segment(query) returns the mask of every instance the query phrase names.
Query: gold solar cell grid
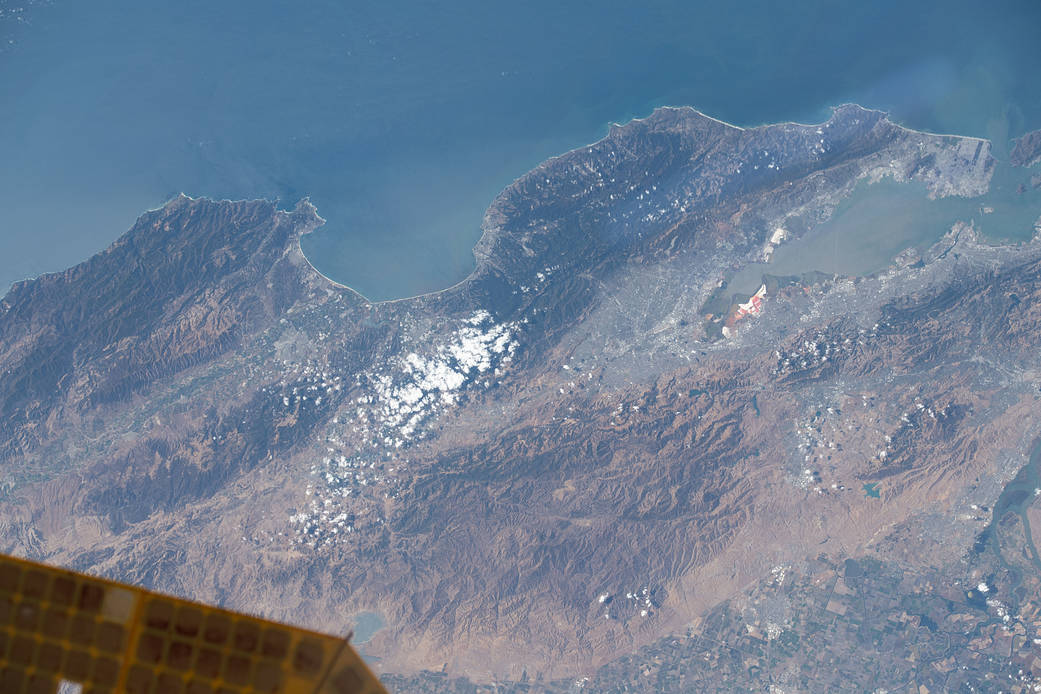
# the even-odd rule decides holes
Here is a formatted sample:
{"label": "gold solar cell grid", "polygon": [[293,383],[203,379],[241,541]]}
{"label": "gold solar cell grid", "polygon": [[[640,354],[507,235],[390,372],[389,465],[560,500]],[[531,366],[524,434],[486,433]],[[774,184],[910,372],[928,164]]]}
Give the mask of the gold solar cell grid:
{"label": "gold solar cell grid", "polygon": [[[135,673],[129,692],[138,687],[144,689],[146,681],[156,680],[193,682],[201,693],[209,684],[230,692],[246,687],[259,692],[281,692],[286,676],[315,680],[323,674],[327,658],[323,644],[315,638],[294,638],[292,631],[279,625],[259,625],[254,619],[242,617],[235,619],[217,611],[206,614],[196,606],[188,604],[178,606],[161,599],[148,599],[144,607],[144,627],[139,634],[134,661],[141,666]],[[151,678],[143,670],[153,670]]]}
{"label": "gold solar cell grid", "polygon": [[224,694],[320,692],[335,694],[379,694],[385,692],[355,652],[341,639],[291,627],[110,582],[0,555],[0,693],[56,694],[61,682],[78,683],[83,694]]}
{"label": "gold solar cell grid", "polygon": [[117,685],[126,627],[101,614],[105,588],[92,581],[80,581],[44,567],[22,568],[5,559],[0,565],[0,692],[55,692],[61,680],[85,682],[84,692],[112,692]]}

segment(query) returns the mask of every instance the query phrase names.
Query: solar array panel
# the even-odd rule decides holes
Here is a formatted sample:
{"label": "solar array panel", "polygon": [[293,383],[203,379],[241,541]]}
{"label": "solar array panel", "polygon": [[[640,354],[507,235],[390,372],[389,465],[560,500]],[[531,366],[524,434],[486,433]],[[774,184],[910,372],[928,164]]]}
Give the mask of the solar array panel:
{"label": "solar array panel", "polygon": [[382,686],[346,640],[140,589],[0,554],[0,693],[9,694],[249,694],[262,692],[273,694],[386,694]]}

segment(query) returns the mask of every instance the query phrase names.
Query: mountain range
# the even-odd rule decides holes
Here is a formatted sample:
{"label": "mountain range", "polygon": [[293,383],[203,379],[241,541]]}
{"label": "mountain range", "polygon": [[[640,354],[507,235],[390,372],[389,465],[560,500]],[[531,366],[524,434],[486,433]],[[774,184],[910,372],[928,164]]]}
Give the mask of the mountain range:
{"label": "mountain range", "polygon": [[[385,623],[362,648],[401,691],[426,687],[432,673],[465,678],[476,688],[494,682],[567,687],[668,637],[687,635],[762,582],[866,557],[917,575],[937,570],[972,581],[974,553],[1005,487],[1029,464],[1041,386],[1041,241],[994,242],[966,220],[869,275],[765,276],[757,309],[738,310],[749,295],[729,295],[728,280],[784,243],[814,243],[814,232],[863,181],[916,182],[934,197],[984,195],[997,163],[986,140],[921,133],[895,125],[882,113],[847,104],[824,123],[737,128],[687,108],[666,108],[611,130],[603,140],[548,160],[507,187],[486,210],[471,277],[443,292],[377,303],[313,270],[299,240],[324,222],[306,199],[287,211],[270,201],[218,201],[181,196],[146,214],[107,250],[68,270],[16,284],[0,303],[0,536],[5,551],[327,631],[343,633],[372,611]],[[765,645],[796,629],[798,611],[781,618],[743,614]],[[1017,165],[1036,163],[1029,135],[1017,143]],[[1025,643],[1041,638],[1041,625],[1023,621]],[[757,669],[746,682],[776,681],[779,672]],[[1040,596],[1025,592],[1015,599],[1033,606]]]}

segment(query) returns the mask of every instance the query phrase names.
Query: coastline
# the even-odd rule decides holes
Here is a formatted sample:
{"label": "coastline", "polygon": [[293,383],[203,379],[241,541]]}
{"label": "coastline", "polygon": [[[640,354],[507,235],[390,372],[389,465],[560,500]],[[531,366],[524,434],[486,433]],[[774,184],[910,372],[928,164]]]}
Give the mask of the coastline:
{"label": "coastline", "polygon": [[[687,112],[701,119],[741,132],[780,127],[819,127],[831,121],[837,111],[846,108],[855,108],[866,112],[879,114],[891,125],[908,134],[989,142],[988,138],[946,133],[935,133],[902,125],[891,120],[888,112],[863,106],[850,101],[830,107],[831,114],[828,119],[815,123],[804,123],[792,120],[748,126],[741,126],[712,116],[691,105],[658,105],[646,116],[632,118],[624,123],[610,121],[605,124],[607,131],[603,136],[545,159],[535,166],[518,175],[498,192],[485,208],[481,218],[481,234],[471,248],[475,266],[465,277],[443,288],[392,299],[373,300],[353,286],[336,280],[318,269],[304,251],[300,242],[301,237],[318,229],[328,221],[314,212],[321,223],[297,236],[295,250],[314,274],[335,288],[350,291],[371,307],[432,298],[458,289],[473,280],[487,260],[478,256],[477,249],[485,245],[489,235],[488,215],[500,199],[523,180],[548,166],[588,149],[611,138],[619,131],[642,123],[668,112]],[[219,203],[247,202],[251,199],[211,198],[205,195],[193,196],[181,192],[155,207],[145,209],[138,217],[161,210],[180,199],[191,201],[206,199]],[[40,278],[63,273],[76,264],[63,269],[45,273],[13,282],[3,296],[7,296],[17,286]],[[277,212],[291,213],[291,210],[278,210],[279,199],[255,198],[272,204]],[[137,219],[133,226],[111,243],[115,243],[137,224]],[[106,253],[111,244],[99,253]],[[310,202],[307,196],[300,200]]]}
{"label": "coastline", "polygon": [[465,277],[445,288],[393,299],[372,300],[353,286],[336,281],[318,269],[305,254],[297,239],[297,250],[315,273],[335,287],[348,290],[361,298],[370,306],[385,305],[431,298],[453,291],[470,282],[482,268],[482,259],[475,253],[485,242],[488,235],[487,216],[500,198],[527,177],[558,161],[588,149],[612,137],[615,132],[649,120],[663,112],[677,112],[688,111],[698,117],[741,132],[768,128],[789,127],[809,128],[822,126],[830,121],[837,111],[847,108],[854,108],[870,113],[881,114],[882,118],[893,126],[907,134],[988,142],[988,138],[941,133],[934,133],[901,125],[890,120],[889,113],[880,109],[869,108],[853,102],[845,102],[829,108],[832,115],[826,120],[815,123],[803,123],[791,120],[745,127],[713,117],[690,105],[677,106],[671,105],[656,106],[647,116],[635,117],[624,123],[608,122],[606,135],[583,145],[574,147],[544,160],[515,178],[495,195],[482,214],[482,233],[471,249],[474,256],[474,267]]}

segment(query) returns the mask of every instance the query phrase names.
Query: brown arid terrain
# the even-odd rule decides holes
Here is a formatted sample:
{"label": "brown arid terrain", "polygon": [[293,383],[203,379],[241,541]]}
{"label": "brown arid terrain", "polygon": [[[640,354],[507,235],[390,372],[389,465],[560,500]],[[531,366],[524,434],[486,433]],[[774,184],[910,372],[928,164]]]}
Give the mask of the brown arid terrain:
{"label": "brown arid terrain", "polygon": [[[872,275],[771,278],[760,308],[735,320],[705,308],[731,276],[780,244],[809,237],[861,180],[918,181],[932,197],[984,195],[995,163],[986,140],[921,134],[892,124],[880,113],[844,105],[825,124],[736,128],[689,109],[666,109],[612,130],[604,140],[547,161],[503,191],[488,210],[472,277],[443,293],[377,304],[315,273],[299,249],[299,238],[323,223],[309,202],[284,212],[269,202],[218,202],[180,197],[147,214],[107,251],[68,271],[17,284],[0,304],[1,537],[6,551],[335,633],[355,627],[361,613],[376,612],[385,624],[363,648],[398,691],[442,691],[448,678],[467,692],[492,683],[608,689],[662,656],[662,644],[742,619],[764,644],[789,631],[812,590],[824,591],[824,611],[873,610],[843,603],[850,581],[872,590],[846,560],[880,566],[872,577],[905,575],[909,596],[957,570],[971,576],[974,547],[1005,532],[990,530],[999,496],[1026,464],[1041,429],[1041,240],[991,243],[967,219]],[[748,666],[733,686],[789,681],[777,664]],[[1041,637],[1026,621],[1020,644]]]}

